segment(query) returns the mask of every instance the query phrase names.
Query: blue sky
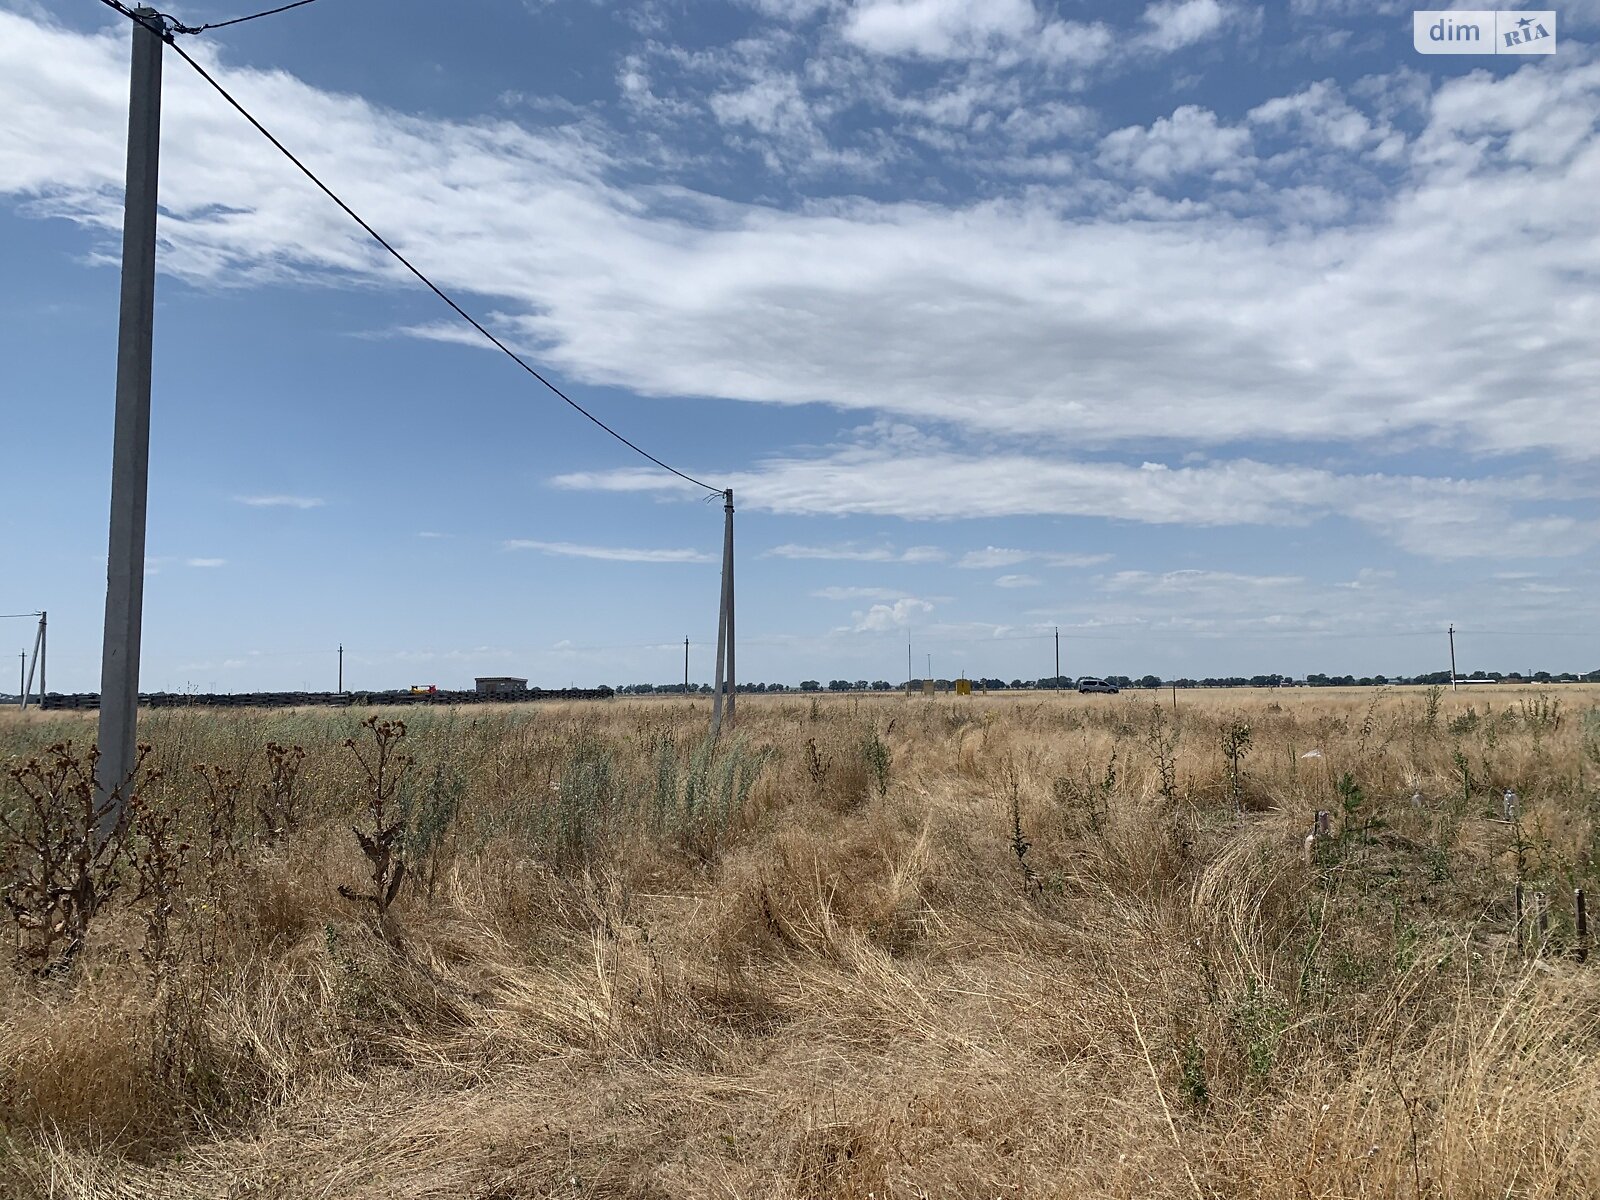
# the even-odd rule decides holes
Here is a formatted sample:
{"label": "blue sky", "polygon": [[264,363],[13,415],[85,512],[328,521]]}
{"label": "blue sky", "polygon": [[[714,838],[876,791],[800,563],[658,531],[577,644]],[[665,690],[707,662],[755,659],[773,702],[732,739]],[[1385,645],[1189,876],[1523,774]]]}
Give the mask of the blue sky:
{"label": "blue sky", "polygon": [[[1066,674],[1409,673],[1446,667],[1444,625],[1456,623],[1462,669],[1595,668],[1600,399],[1600,0],[1561,7],[1553,57],[1419,57],[1409,9],[1379,0],[1172,0],[1111,6],[1040,0],[566,0],[438,5],[319,3],[184,42],[244,103],[413,260],[581,401],[664,460],[738,493],[740,678],[904,678],[908,640],[918,674],[1048,675],[1058,625]],[[710,678],[721,510],[611,441],[463,329],[169,53],[166,66],[143,688],[331,687],[340,641],[351,686],[462,685],[477,673],[514,673],[548,685],[674,680],[689,635],[694,678]],[[0,436],[9,468],[0,611],[50,610],[52,689],[96,690],[104,579],[129,28],[94,0],[0,3]],[[241,15],[238,4],[194,0],[173,14],[190,25]]]}

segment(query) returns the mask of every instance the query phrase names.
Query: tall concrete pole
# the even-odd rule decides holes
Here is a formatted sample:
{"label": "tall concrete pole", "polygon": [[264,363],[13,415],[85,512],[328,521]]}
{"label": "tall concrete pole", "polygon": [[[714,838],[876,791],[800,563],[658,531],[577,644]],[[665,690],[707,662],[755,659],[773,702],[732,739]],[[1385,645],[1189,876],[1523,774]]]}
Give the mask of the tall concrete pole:
{"label": "tall concrete pole", "polygon": [[1453,623],[1448,628],[1451,668],[1450,667],[1451,689],[1453,691],[1457,690],[1457,678],[1456,661],[1454,643],[1454,634]]}
{"label": "tall concrete pole", "polygon": [[[155,273],[162,52],[161,19],[152,8],[139,8],[133,26],[120,311],[108,558],[108,580],[102,662],[97,791],[102,798],[115,793],[126,781],[135,763],[145,546]],[[123,796],[103,816],[99,835],[107,838],[122,820]]]}
{"label": "tall concrete pole", "polygon": [[19,704],[24,711],[27,706],[27,652],[22,650],[19,654]]}
{"label": "tall concrete pole", "polygon": [[338,647],[338,692],[341,696],[344,692],[342,680],[342,671],[343,649],[341,642]]}
{"label": "tall concrete pole", "polygon": [[37,660],[39,674],[39,685],[40,709],[45,708],[45,698],[47,694],[46,679],[47,655],[47,612],[41,610],[39,626]]}
{"label": "tall concrete pole", "polygon": [[1055,627],[1054,639],[1055,649],[1055,687],[1059,693],[1061,686],[1060,659],[1059,632],[1059,627]]}
{"label": "tall concrete pole", "polygon": [[[34,672],[40,667],[44,633],[44,626],[42,622],[37,630],[30,664],[25,652],[23,657],[26,668],[22,689],[22,707],[26,709],[32,690]],[[41,694],[40,706],[43,706],[41,686]]]}
{"label": "tall concrete pole", "polygon": [[727,549],[725,536],[723,570],[719,595],[719,612],[714,663],[713,696],[713,708],[711,722],[711,735],[714,739],[720,733],[723,707],[723,691],[727,638],[728,596],[727,573]]}
{"label": "tall concrete pole", "polygon": [[732,488],[724,491],[725,524],[721,600],[718,631],[711,731],[713,738],[721,733],[725,707],[728,725],[732,726],[735,703],[735,663],[733,493]]}
{"label": "tall concrete pole", "polygon": [[689,657],[690,639],[686,636],[684,643],[684,694],[688,696],[689,690]]}
{"label": "tall concrete pole", "polygon": [[726,682],[727,689],[726,714],[728,726],[732,727],[734,723],[736,692],[735,652],[736,648],[735,625],[735,605],[734,508],[733,489],[725,490],[725,565],[727,621]]}

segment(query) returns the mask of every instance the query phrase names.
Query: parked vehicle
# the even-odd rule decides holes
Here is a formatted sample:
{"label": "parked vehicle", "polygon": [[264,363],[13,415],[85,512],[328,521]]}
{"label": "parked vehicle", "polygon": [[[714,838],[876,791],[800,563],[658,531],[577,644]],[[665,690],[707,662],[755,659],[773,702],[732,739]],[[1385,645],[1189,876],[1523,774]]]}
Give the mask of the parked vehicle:
{"label": "parked vehicle", "polygon": [[1117,686],[1098,678],[1090,677],[1084,677],[1078,680],[1077,688],[1078,692],[1084,694],[1094,693],[1113,694],[1118,694],[1120,690]]}
{"label": "parked vehicle", "polygon": [[435,695],[439,692],[437,686],[433,684],[426,684],[422,685],[412,685],[409,690],[410,695]]}

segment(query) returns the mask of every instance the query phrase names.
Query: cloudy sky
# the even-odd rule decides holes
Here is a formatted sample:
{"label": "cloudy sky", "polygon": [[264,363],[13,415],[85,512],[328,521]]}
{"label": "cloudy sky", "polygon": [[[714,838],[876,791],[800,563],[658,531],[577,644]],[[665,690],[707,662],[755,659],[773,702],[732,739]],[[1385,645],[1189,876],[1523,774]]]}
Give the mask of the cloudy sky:
{"label": "cloudy sky", "polygon": [[[406,255],[573,395],[661,459],[738,494],[740,677],[905,679],[908,641],[917,674],[1048,675],[1058,626],[1066,674],[1409,673],[1446,667],[1444,626],[1456,623],[1463,669],[1594,669],[1600,535],[1600,0],[1561,7],[1555,56],[1419,57],[1407,8],[1381,0],[1170,0],[1102,6],[1059,0],[467,0],[454,4],[320,2],[181,44]],[[710,678],[721,507],[606,437],[454,321],[169,50],[166,62],[143,687],[151,689],[332,686],[339,642],[353,686],[463,685],[476,673],[515,673],[549,685],[680,679],[686,635],[695,679]],[[50,609],[53,690],[95,690],[103,599],[129,24],[95,0],[0,3],[0,435],[8,470],[0,612]],[[234,0],[191,0],[173,15],[192,25],[241,15]]]}

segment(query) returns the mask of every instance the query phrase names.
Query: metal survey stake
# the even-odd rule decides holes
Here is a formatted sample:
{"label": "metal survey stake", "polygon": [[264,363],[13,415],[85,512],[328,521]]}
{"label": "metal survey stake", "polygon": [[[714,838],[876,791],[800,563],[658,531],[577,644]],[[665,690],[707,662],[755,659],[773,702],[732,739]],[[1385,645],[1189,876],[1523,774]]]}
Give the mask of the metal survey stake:
{"label": "metal survey stake", "polygon": [[[162,57],[161,17],[151,8],[139,8],[133,23],[120,308],[105,617],[102,664],[96,788],[102,800],[125,784],[135,760],[145,547],[153,329]],[[120,823],[126,796],[105,809],[98,833],[103,841]]]}

